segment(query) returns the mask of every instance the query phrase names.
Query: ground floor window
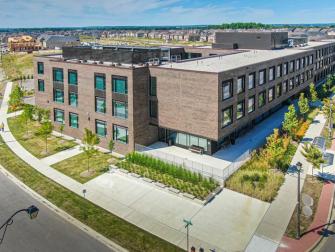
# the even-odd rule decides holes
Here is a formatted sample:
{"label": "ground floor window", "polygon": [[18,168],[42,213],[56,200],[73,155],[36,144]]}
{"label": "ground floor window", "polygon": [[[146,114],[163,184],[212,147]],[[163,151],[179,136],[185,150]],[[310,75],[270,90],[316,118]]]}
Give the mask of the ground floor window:
{"label": "ground floor window", "polygon": [[253,113],[251,112],[255,111],[255,96],[251,96],[253,97],[249,97],[248,102],[248,113]]}
{"label": "ground floor window", "polygon": [[128,143],[128,128],[116,125],[113,125],[113,139],[118,142],[120,142],[126,144]]}
{"label": "ground floor window", "polygon": [[278,83],[276,87],[276,91],[277,97],[280,97],[282,93],[282,83]]}
{"label": "ground floor window", "polygon": [[268,91],[268,98],[269,102],[273,101],[274,99],[275,93],[274,95],[275,91],[275,88],[273,87],[274,88],[270,88]]}
{"label": "ground floor window", "polygon": [[258,96],[258,107],[263,107],[265,105],[266,101],[266,95],[265,91],[261,92],[260,92]]}
{"label": "ground floor window", "polygon": [[237,104],[237,119],[239,119],[243,117],[245,112],[245,102],[244,100],[240,102]]}
{"label": "ground floor window", "polygon": [[106,123],[105,121],[97,120],[95,122],[96,134],[100,136],[105,137],[107,134],[107,128]]}
{"label": "ground floor window", "polygon": [[64,119],[64,111],[59,109],[54,109],[54,121],[58,123],[64,124],[65,120]]}
{"label": "ground floor window", "polygon": [[79,128],[79,119],[78,114],[74,113],[71,113],[70,111],[69,116],[69,123],[70,127],[75,128]]}
{"label": "ground floor window", "polygon": [[45,91],[45,85],[44,80],[39,79],[38,82],[38,91],[43,92]]}
{"label": "ground floor window", "polygon": [[232,106],[227,108],[222,111],[221,120],[221,126],[222,128],[227,126],[231,124],[232,124],[233,120],[233,110]]}

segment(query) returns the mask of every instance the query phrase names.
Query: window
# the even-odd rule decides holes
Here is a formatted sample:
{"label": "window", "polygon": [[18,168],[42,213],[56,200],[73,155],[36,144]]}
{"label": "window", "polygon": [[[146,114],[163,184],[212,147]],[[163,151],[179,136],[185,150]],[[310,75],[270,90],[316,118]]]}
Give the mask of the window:
{"label": "window", "polygon": [[240,76],[239,78],[238,76],[237,83],[237,92],[238,94],[244,92],[245,90],[245,76]]}
{"label": "window", "polygon": [[270,69],[269,67],[269,81],[273,81],[275,78],[275,67],[271,67]]}
{"label": "window", "polygon": [[288,63],[287,62],[283,64],[283,75],[287,75],[288,73]]}
{"label": "window", "polygon": [[275,88],[273,87],[269,89],[268,92],[268,101],[271,102],[274,100],[275,96]]}
{"label": "window", "polygon": [[309,56],[306,56],[306,61],[305,59],[306,63],[306,66],[309,66],[310,64],[309,60]]}
{"label": "window", "polygon": [[310,54],[309,59],[310,64],[313,64],[313,55],[311,55]]}
{"label": "window", "polygon": [[95,100],[95,111],[99,113],[106,113],[106,104],[105,99],[100,97],[96,97]]}
{"label": "window", "polygon": [[305,58],[304,56],[301,60],[301,68],[304,68],[305,66]]}
{"label": "window", "polygon": [[278,65],[277,68],[277,76],[278,78],[282,76],[282,65]]}
{"label": "window", "polygon": [[264,91],[262,92],[260,92],[258,96],[258,107],[263,107],[265,105],[266,101],[266,92]]}
{"label": "window", "polygon": [[237,119],[239,119],[243,117],[245,113],[245,102],[244,100],[242,101],[237,104]]}
{"label": "window", "polygon": [[229,81],[224,81],[222,84],[222,96],[223,98],[221,99],[225,100],[232,97],[233,95],[233,80],[227,80]]}
{"label": "window", "polygon": [[300,70],[300,59],[297,59],[296,62],[296,70]]}
{"label": "window", "polygon": [[37,65],[37,70],[38,74],[44,74],[44,63],[42,62],[38,62]]}
{"label": "window", "polygon": [[288,80],[285,80],[283,83],[283,93],[287,93],[288,91]]}
{"label": "window", "polygon": [[251,96],[253,97],[249,97],[248,102],[248,113],[253,113],[251,112],[255,111],[255,96]]}
{"label": "window", "polygon": [[43,92],[45,91],[45,85],[44,80],[38,79],[38,91]]}
{"label": "window", "polygon": [[294,72],[294,61],[290,61],[289,69],[290,73]]}
{"label": "window", "polygon": [[249,73],[248,80],[248,88],[249,90],[255,88],[255,73],[251,73],[250,75]]}
{"label": "window", "polygon": [[302,85],[305,81],[305,73],[302,73],[300,76],[300,82]]}
{"label": "window", "polygon": [[95,79],[95,89],[104,91],[106,89],[105,80],[105,75],[103,74],[97,74],[97,73],[94,75]]}
{"label": "window", "polygon": [[127,82],[127,78],[125,77],[121,77],[113,76],[112,79],[112,91],[115,93],[126,94],[128,93]]}
{"label": "window", "polygon": [[113,100],[112,102],[113,104],[113,112],[112,110],[113,116],[120,118],[125,119],[129,118],[128,117],[128,106],[127,102],[125,102]]}
{"label": "window", "polygon": [[222,111],[221,126],[222,128],[227,126],[231,124],[232,124],[233,120],[233,108],[232,106],[228,108],[227,108]]}
{"label": "window", "polygon": [[125,127],[120,126],[116,125],[113,125],[113,140],[121,143],[126,144],[128,143],[128,129]]}
{"label": "window", "polygon": [[152,96],[157,96],[157,78],[155,77],[150,76],[149,91],[149,95]]}
{"label": "window", "polygon": [[77,85],[78,83],[77,71],[75,70],[68,70],[68,84],[73,85]]}
{"label": "window", "polygon": [[64,103],[64,91],[60,89],[54,89],[54,101],[58,103]]}
{"label": "window", "polygon": [[59,109],[54,109],[54,121],[58,123],[64,124],[64,111]]}
{"label": "window", "polygon": [[297,75],[295,78],[295,82],[296,86],[299,86],[300,84],[300,75]]}
{"label": "window", "polygon": [[276,86],[276,91],[277,97],[280,97],[282,93],[282,83],[278,83]]}
{"label": "window", "polygon": [[63,69],[57,68],[53,68],[53,81],[56,82],[63,83]]}
{"label": "window", "polygon": [[149,103],[149,107],[150,117],[155,118],[157,118],[157,113],[158,115],[157,109],[158,111],[157,105],[157,101],[150,100]]}
{"label": "window", "polygon": [[105,137],[107,134],[107,130],[106,123],[105,121],[97,120],[96,119],[95,124],[96,134],[99,136]]}
{"label": "window", "polygon": [[70,111],[69,116],[69,126],[72,128],[79,128],[79,119],[78,114],[74,113],[71,113]]}
{"label": "window", "polygon": [[289,90],[292,90],[294,87],[294,78],[291,78],[289,81]]}
{"label": "window", "polygon": [[266,70],[265,69],[260,71],[259,72],[259,85],[261,85],[265,84],[266,80]]}
{"label": "window", "polygon": [[69,95],[69,105],[75,107],[79,106],[78,105],[78,94],[73,92],[70,92]]}

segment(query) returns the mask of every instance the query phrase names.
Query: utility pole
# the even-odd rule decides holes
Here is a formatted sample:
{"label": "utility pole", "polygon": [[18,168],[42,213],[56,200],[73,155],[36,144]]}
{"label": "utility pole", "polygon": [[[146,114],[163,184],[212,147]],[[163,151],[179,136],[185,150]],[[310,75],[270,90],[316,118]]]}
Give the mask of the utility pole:
{"label": "utility pole", "polygon": [[187,230],[187,252],[189,251],[189,226],[193,225],[191,221],[192,220],[188,220],[184,219],[183,222],[186,224],[185,227]]}
{"label": "utility pole", "polygon": [[329,138],[331,141],[332,137],[332,98],[330,99],[329,110],[329,114],[330,112],[329,117]]}
{"label": "utility pole", "polygon": [[300,174],[302,169],[302,165],[299,161],[296,165],[297,169],[298,176],[297,187],[297,230],[296,239],[300,239],[300,206],[301,202],[300,195]]}

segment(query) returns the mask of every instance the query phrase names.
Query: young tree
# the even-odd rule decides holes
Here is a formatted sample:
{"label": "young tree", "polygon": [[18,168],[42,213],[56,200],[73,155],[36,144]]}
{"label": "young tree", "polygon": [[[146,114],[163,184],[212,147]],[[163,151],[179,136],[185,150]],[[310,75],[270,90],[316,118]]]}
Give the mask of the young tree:
{"label": "young tree", "polygon": [[309,90],[311,97],[311,101],[314,102],[318,101],[319,99],[315,88],[315,84],[312,82],[310,85]]}
{"label": "young tree", "polygon": [[32,120],[33,118],[33,107],[28,105],[27,105],[25,106],[24,107],[23,112],[20,117],[23,122],[25,123],[26,133],[27,134],[28,134],[29,128],[28,122]]}
{"label": "young tree", "polygon": [[59,126],[59,130],[61,134],[61,138],[63,135],[64,127],[65,127],[64,123],[63,123]]}
{"label": "young tree", "polygon": [[291,136],[293,136],[298,126],[298,119],[296,113],[296,111],[294,105],[290,105],[288,108],[288,112],[285,113],[284,120],[282,124],[282,126],[283,130]]}
{"label": "young tree", "polygon": [[111,153],[112,152],[113,152],[115,145],[114,141],[113,140],[112,138],[109,142],[108,147]]}
{"label": "young tree", "polygon": [[318,148],[313,145],[312,145],[309,143],[305,143],[301,152],[308,162],[312,164],[312,176],[314,168],[319,169],[320,169],[321,164],[325,163],[325,161],[323,158],[323,154]]}
{"label": "young tree", "polygon": [[90,162],[90,158],[91,158],[99,151],[94,146],[100,143],[100,138],[90,130],[86,128],[84,130],[84,134],[83,139],[82,141],[84,145],[81,148],[81,150],[83,150],[87,158],[87,168],[89,172],[90,165],[89,160]]}
{"label": "young tree", "polygon": [[47,145],[48,147],[47,143],[48,138],[51,134],[53,130],[53,126],[51,122],[50,121],[47,121],[43,122],[38,130],[38,134],[42,136],[45,140],[45,151],[46,153],[48,152]]}
{"label": "young tree", "polygon": [[308,100],[305,96],[304,98],[304,93],[301,93],[299,99],[298,104],[299,108],[299,112],[304,119],[306,119],[306,116],[310,109],[309,105]]}
{"label": "young tree", "polygon": [[10,95],[9,100],[9,105],[11,108],[11,109],[15,111],[16,110],[22,105],[23,101],[23,92],[21,88],[17,85],[15,85]]}
{"label": "young tree", "polygon": [[37,121],[41,123],[45,121],[48,121],[50,117],[50,111],[48,109],[44,109],[36,106],[34,108],[34,114],[36,115],[37,119]]}

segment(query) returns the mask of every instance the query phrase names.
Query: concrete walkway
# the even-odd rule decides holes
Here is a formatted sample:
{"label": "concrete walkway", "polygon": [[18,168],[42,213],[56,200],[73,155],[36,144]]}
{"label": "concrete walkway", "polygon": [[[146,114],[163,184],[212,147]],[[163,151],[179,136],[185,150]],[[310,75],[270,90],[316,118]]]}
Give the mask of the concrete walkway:
{"label": "concrete walkway", "polygon": [[83,152],[84,151],[80,150],[80,146],[78,145],[74,147],[73,148],[62,151],[50,156],[41,159],[41,161],[50,166],[51,165],[55,164],[64,160],[70,158]]}
{"label": "concrete walkway", "polygon": [[[255,234],[248,245],[246,251],[259,252],[267,252],[276,251],[281,241],[282,237],[285,232],[296,205],[297,184],[296,163],[301,162],[303,166],[303,170],[301,174],[301,186],[300,190],[302,189],[307,172],[309,171],[310,165],[305,159],[301,153],[303,143],[300,143],[296,152],[292,160],[291,165],[285,178],[285,182],[281,187],[275,200],[271,204],[261,223],[258,227]],[[326,120],[323,114],[318,114],[308,129],[302,142],[312,142],[314,138],[320,135],[325,124]]]}
{"label": "concrete walkway", "polygon": [[207,251],[212,248],[218,251],[241,251],[248,243],[269,206],[269,204],[253,198],[225,189],[209,204],[204,206],[196,202],[174,194],[155,185],[134,177],[116,172],[106,173],[92,180],[85,184],[81,184],[52,168],[49,164],[59,160],[59,156],[50,157],[42,161],[36,158],[20,145],[8,129],[6,112],[8,108],[7,102],[12,88],[12,83],[8,83],[0,112],[0,121],[4,122],[6,131],[1,133],[2,137],[12,151],[31,166],[42,174],[75,193],[82,196],[82,190],[87,189],[86,197],[88,200],[112,213],[141,228],[183,248],[186,248],[186,231],[184,227],[183,218],[191,219],[193,223],[190,232],[190,244],[198,249],[202,247]]}

